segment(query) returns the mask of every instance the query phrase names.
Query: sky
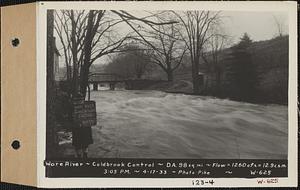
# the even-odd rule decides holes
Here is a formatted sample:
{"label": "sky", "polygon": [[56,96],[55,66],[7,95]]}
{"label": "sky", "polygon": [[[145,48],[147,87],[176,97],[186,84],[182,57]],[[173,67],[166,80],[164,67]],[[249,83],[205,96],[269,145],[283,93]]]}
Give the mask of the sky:
{"label": "sky", "polygon": [[[223,26],[224,33],[232,37],[231,43],[237,43],[244,33],[247,32],[250,37],[253,41],[269,40],[276,36],[278,32],[275,20],[275,17],[283,26],[284,34],[288,34],[288,16],[286,12],[262,12],[254,11],[256,12],[226,11],[221,11]],[[119,25],[114,29],[121,33],[127,33],[128,31],[132,31],[127,24],[124,23]],[[146,15],[144,11],[131,11],[132,14],[138,17],[142,17]],[[95,64],[101,64],[106,63],[109,61],[107,57],[103,57],[96,61]],[[61,57],[60,61],[63,65],[63,57]],[[57,42],[58,47],[59,49],[59,42]]]}
{"label": "sky", "polygon": [[[286,12],[262,12],[254,11],[256,12],[234,11],[221,11],[224,32],[232,37],[234,43],[239,41],[239,38],[246,32],[248,33],[253,41],[258,41],[271,39],[278,34],[276,24],[274,17],[283,25],[285,34],[289,33],[288,32],[288,17]],[[130,13],[137,17],[143,17],[147,15],[142,11],[131,11]],[[118,30],[121,31],[128,32],[128,30],[132,30],[124,23],[119,26]]]}
{"label": "sky", "polygon": [[285,34],[289,33],[288,32],[288,17],[286,13],[282,12],[234,12],[225,12],[221,12],[224,17],[224,27],[228,34],[232,36],[235,42],[238,41],[241,36],[246,32],[249,34],[253,41],[257,41],[266,40],[270,39],[277,35],[277,30],[276,23],[274,17],[283,24]]}

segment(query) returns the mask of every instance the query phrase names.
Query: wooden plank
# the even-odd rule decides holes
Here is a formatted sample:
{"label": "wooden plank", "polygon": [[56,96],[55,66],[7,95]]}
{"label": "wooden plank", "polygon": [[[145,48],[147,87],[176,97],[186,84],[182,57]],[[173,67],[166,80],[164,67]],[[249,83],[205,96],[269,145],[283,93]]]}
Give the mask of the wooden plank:
{"label": "wooden plank", "polygon": [[[22,5],[1,7],[1,45],[2,49],[1,66],[1,162],[2,166],[1,171],[1,181],[5,182],[35,186],[37,183],[37,163],[36,136],[37,132],[36,123],[36,63],[36,3]],[[20,148],[16,150],[12,148],[11,143],[17,139],[20,143]],[[11,40],[16,37],[21,41],[17,47],[12,47]]]}

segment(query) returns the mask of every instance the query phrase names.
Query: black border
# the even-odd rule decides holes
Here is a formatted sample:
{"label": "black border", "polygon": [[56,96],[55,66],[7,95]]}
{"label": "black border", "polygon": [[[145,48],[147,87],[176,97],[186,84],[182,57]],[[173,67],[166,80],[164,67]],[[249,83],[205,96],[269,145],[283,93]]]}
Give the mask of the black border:
{"label": "black border", "polygon": [[[23,190],[42,189],[28,186],[11,184],[9,183],[5,183],[1,182],[0,185],[0,189],[7,190],[13,190],[18,189]],[[299,175],[298,177],[298,187],[293,187],[286,188],[288,187],[276,188],[209,188],[210,190],[217,189],[235,190],[240,189],[245,190],[260,189],[287,190],[291,190],[298,189],[299,185]],[[37,2],[37,0],[1,0],[0,2],[0,6],[5,6],[21,4],[28,3]],[[298,104],[297,102],[298,108],[298,130],[299,128],[299,115],[300,117],[299,103]],[[299,135],[300,133],[298,131],[298,162],[299,164]],[[77,188],[75,189],[81,190],[88,189],[86,188]],[[298,39],[298,50],[299,48],[299,37]],[[298,26],[298,36],[299,34],[299,25]],[[298,172],[299,174],[299,165],[298,163]],[[300,69],[298,66],[298,74]],[[119,188],[122,189],[129,189],[127,188]],[[102,189],[100,188],[93,188],[96,189]],[[196,189],[194,188],[187,188],[190,189]],[[298,21],[299,19],[299,13],[298,15]],[[299,53],[298,55],[298,61],[299,59]],[[298,93],[299,91],[299,85],[298,87]],[[298,79],[298,84],[299,82],[299,77]],[[298,102],[299,102],[299,97],[298,98]],[[160,188],[155,188],[158,189],[162,189]],[[171,188],[167,188],[165,189],[169,189]],[[201,188],[204,189],[206,188]],[[299,24],[299,20],[298,23]]]}

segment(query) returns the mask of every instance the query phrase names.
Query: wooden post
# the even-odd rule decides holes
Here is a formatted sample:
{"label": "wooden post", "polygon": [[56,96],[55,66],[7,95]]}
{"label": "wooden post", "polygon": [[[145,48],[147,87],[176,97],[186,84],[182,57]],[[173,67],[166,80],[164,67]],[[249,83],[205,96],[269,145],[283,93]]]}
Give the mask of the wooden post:
{"label": "wooden post", "polygon": [[110,83],[109,86],[110,86],[110,90],[115,90],[115,83]]}
{"label": "wooden post", "polygon": [[98,83],[93,83],[93,89],[94,91],[98,91]]}

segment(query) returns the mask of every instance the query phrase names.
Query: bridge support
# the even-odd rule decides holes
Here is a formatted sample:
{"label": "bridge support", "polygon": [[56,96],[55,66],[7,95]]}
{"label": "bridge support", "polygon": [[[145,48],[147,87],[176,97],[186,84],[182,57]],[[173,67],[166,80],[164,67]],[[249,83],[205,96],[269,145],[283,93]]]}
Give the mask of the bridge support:
{"label": "bridge support", "polygon": [[94,91],[98,91],[98,83],[93,83],[93,89]]}
{"label": "bridge support", "polygon": [[109,86],[110,86],[110,90],[115,90],[115,83],[110,83]]}
{"label": "bridge support", "polygon": [[126,81],[125,84],[125,89],[128,90],[132,90],[133,89],[133,85],[131,81]]}

